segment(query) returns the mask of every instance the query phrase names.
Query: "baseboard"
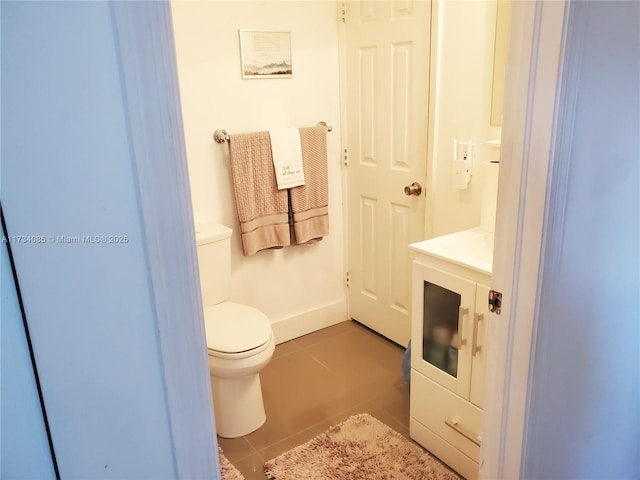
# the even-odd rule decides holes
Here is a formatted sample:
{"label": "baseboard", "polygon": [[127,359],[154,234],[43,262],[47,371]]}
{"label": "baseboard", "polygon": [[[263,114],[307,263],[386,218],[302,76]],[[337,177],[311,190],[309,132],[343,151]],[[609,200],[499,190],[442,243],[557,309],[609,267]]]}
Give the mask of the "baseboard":
{"label": "baseboard", "polygon": [[348,320],[348,314],[346,301],[341,301],[335,303],[323,306],[297,315],[274,321],[272,325],[277,345],[287,341]]}

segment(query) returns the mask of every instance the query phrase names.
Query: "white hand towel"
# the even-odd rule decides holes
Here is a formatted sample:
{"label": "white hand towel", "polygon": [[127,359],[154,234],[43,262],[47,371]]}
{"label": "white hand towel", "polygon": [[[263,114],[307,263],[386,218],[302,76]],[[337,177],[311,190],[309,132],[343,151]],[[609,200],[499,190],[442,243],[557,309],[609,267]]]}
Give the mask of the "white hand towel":
{"label": "white hand towel", "polygon": [[297,128],[283,128],[268,131],[270,137],[273,161],[274,165],[278,190],[286,189],[298,186],[305,185],[301,143],[299,131]]}

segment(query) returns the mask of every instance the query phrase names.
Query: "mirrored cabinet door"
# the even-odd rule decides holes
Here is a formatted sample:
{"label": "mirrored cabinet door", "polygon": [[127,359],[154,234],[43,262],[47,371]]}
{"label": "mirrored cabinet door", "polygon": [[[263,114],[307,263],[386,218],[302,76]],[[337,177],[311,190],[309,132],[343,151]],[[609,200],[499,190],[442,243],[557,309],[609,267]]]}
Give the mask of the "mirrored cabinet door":
{"label": "mirrored cabinet door", "polygon": [[458,350],[460,346],[459,323],[459,315],[461,307],[461,295],[431,282],[424,281],[423,334],[423,346],[422,359],[451,376],[457,377],[458,363]]}

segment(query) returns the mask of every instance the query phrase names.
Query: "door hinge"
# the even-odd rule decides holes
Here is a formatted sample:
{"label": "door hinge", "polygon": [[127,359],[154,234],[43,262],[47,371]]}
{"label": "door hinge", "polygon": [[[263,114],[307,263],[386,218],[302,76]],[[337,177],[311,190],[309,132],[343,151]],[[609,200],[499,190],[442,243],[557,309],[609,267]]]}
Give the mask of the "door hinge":
{"label": "door hinge", "polygon": [[348,272],[346,272],[346,287],[349,288],[350,286],[350,273]]}
{"label": "door hinge", "polygon": [[501,314],[502,297],[503,295],[502,293],[494,290],[490,290],[488,299],[488,303],[489,311],[499,315]]}
{"label": "door hinge", "polygon": [[344,1],[339,3],[339,18],[342,23],[346,23],[347,19],[346,18],[346,1],[345,3]]}
{"label": "door hinge", "polygon": [[343,152],[343,164],[346,166],[350,165],[349,164],[348,150],[346,147]]}

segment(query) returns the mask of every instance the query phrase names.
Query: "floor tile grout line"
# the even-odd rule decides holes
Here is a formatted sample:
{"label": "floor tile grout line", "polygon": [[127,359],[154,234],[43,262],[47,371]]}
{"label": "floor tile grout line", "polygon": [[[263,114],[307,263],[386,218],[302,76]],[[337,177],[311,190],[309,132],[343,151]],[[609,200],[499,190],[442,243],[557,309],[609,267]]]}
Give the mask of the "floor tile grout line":
{"label": "floor tile grout line", "polygon": [[[295,346],[300,350],[293,352],[288,352],[287,354],[283,354],[282,357],[300,353],[308,357],[309,359],[318,364],[333,378],[338,382],[341,378],[330,368],[304,347],[299,345]],[[324,422],[320,421],[286,436],[281,438],[274,442],[266,445],[260,449],[256,448],[256,447],[247,436],[243,437],[249,444],[255,453],[259,454],[261,458],[265,457],[259,453],[265,450],[280,442],[286,441],[288,439],[320,424]],[[324,339],[314,343],[311,345],[317,345],[326,339]],[[333,338],[342,334],[342,332],[331,336]],[[251,454],[242,457],[245,458],[251,455]]]}
{"label": "floor tile grout line", "polygon": [[[356,395],[352,405],[340,404],[340,410],[331,413],[323,419],[315,422],[259,448],[246,436],[242,437],[245,445],[249,447],[241,456],[233,458],[233,462],[248,462],[254,465],[268,461],[267,452],[271,449],[279,455],[297,446],[286,448],[286,444],[299,435],[300,439],[299,446],[324,433],[332,426],[345,420],[345,414],[352,412],[356,414],[360,410],[371,413],[379,412],[395,424],[403,428],[403,432],[408,429],[403,415],[398,415],[399,411],[393,408],[393,404],[387,402],[387,407],[383,398],[370,399],[364,391],[362,395]],[[315,350],[320,353],[338,339],[344,340],[345,336],[354,335],[357,340],[360,334],[366,336],[373,335],[373,340],[379,344],[384,343],[403,353],[403,347],[378,336],[365,326],[355,321],[341,323],[340,331],[334,333],[322,334],[322,338],[316,339],[307,337],[307,340],[300,342],[301,337],[283,343],[292,342],[290,346],[286,348],[285,352],[277,355],[274,359],[285,358],[300,353],[313,363],[320,366],[329,378],[338,381],[345,380],[341,377],[342,367],[338,372],[321,360],[322,356],[311,353]],[[357,345],[361,342],[356,342],[353,347],[362,351],[362,355],[368,355],[368,349]],[[359,390],[351,388],[347,383],[349,394]],[[312,430],[317,430],[324,426],[315,436],[311,434]],[[372,384],[378,383],[380,379],[376,379]],[[402,436],[407,436],[406,431]],[[283,445],[278,448],[279,443]]]}
{"label": "floor tile grout line", "polygon": [[[363,328],[363,326],[357,322],[352,320],[348,320],[326,328],[291,340],[297,344],[299,348],[304,349],[325,341],[331,339],[349,332],[354,330],[358,330]],[[306,338],[324,330],[333,328],[341,325],[341,330],[335,333],[330,334],[309,343],[302,340]]]}
{"label": "floor tile grout line", "polygon": [[321,366],[325,369],[331,374],[331,376],[336,378],[336,380],[340,380],[340,378],[339,374],[332,369],[313,354],[309,351],[305,351],[305,352],[310,358]]}
{"label": "floor tile grout line", "polygon": [[[294,340],[290,340],[276,345],[276,352],[272,358],[272,360],[277,360],[277,359],[286,357],[293,354],[297,353],[302,350],[304,350],[297,344],[296,344]],[[295,347],[295,350],[282,353],[278,353],[277,351],[279,346],[287,345],[285,344],[289,344]]]}
{"label": "floor tile grout line", "polygon": [[[303,445],[312,440],[317,436],[325,433],[328,429],[337,424],[335,420],[332,419],[341,417],[347,412],[354,409],[359,406],[368,404],[373,402],[368,401],[361,402],[353,406],[351,406],[333,415],[329,418],[315,423],[309,426],[287,436],[259,450],[258,453],[265,462],[271,459],[266,459],[266,455],[261,454],[268,449],[273,447],[279,443],[289,440],[298,435],[304,434],[304,432],[310,431],[325,423],[329,424],[322,432],[313,436],[308,440],[304,441],[297,446]],[[296,446],[291,448],[297,448]]]}
{"label": "floor tile grout line", "polygon": [[[341,379],[339,372],[336,372],[310,351],[308,347],[318,347],[318,345],[326,341],[335,341],[336,338],[351,333],[355,330],[367,334],[373,333],[369,329],[359,324],[340,332],[304,346],[296,345],[309,358],[321,366],[333,377],[337,380]],[[303,429],[293,433],[259,449],[257,449],[247,438],[247,440],[258,453],[272,447],[278,443],[286,440],[307,430],[315,427],[324,422],[320,421]],[[379,410],[383,411],[397,422],[402,423],[401,421],[381,404],[372,400],[368,400],[357,405],[361,405],[369,403]],[[349,407],[336,414],[338,416],[353,407]],[[373,337],[382,343],[386,343],[384,339],[380,339]],[[289,352],[292,354],[297,352]],[[295,342],[295,339],[291,342]]]}
{"label": "floor tile grout line", "polygon": [[323,362],[315,355],[309,350],[309,347],[316,347],[320,344],[330,339],[335,342],[336,337],[342,336],[358,328],[354,326],[346,330],[335,334],[317,341],[305,346],[299,346],[310,358],[319,364],[328,371],[335,377],[340,380],[339,372],[336,372]]}
{"label": "floor tile grout line", "polygon": [[[233,462],[238,462],[246,459],[250,457],[255,454],[259,454],[257,450],[251,443],[248,439],[246,435],[245,436],[239,437],[247,443],[252,451],[246,454],[236,458],[233,458]],[[229,457],[224,449],[221,445],[221,439],[226,440],[236,440],[234,439],[226,439],[223,437],[218,437],[218,444],[225,454],[225,455],[229,460]]]}

